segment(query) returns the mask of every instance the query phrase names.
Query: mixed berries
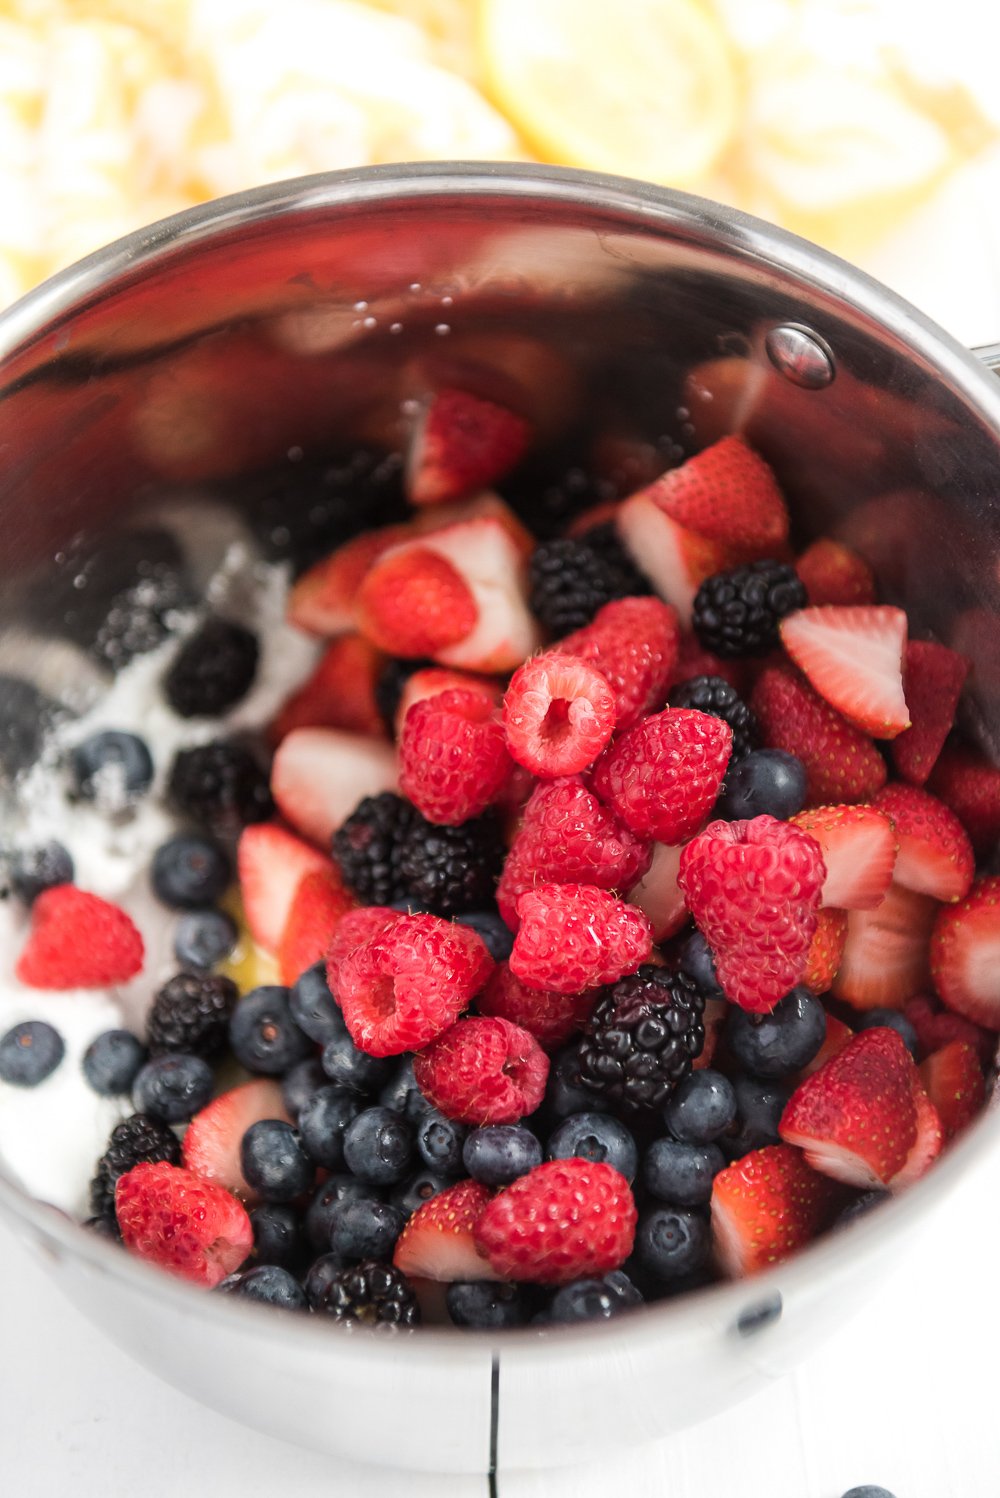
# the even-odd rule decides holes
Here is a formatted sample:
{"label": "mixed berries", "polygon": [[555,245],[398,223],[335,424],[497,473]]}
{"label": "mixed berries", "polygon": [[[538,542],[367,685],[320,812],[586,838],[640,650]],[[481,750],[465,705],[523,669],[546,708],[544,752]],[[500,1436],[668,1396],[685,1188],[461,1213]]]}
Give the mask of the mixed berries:
{"label": "mixed berries", "polygon": [[[555,536],[552,511],[533,538],[530,507],[481,490],[515,470],[533,440],[523,416],[451,388],[426,405],[404,471],[410,511],[309,555],[288,599],[289,622],[327,642],[313,675],[279,708],[264,745],[218,736],[175,756],[163,795],[183,824],[152,858],[151,888],[174,917],[177,972],[153,995],[143,1036],[115,1030],[95,1040],[82,1064],[95,1093],[132,1099],[94,1171],[91,1224],[141,1258],[219,1292],[385,1331],[411,1327],[443,1303],[454,1325],[487,1329],[607,1318],[719,1276],[756,1274],[919,1178],[982,1108],[1000,1020],[1000,879],[988,865],[1000,834],[1000,773],[961,740],[954,724],[968,664],[944,643],[909,639],[906,614],[879,601],[867,562],[829,537],[793,557],[786,503],[770,466],[739,437],[726,437],[632,495],[583,515]],[[124,985],[143,970],[143,939],[124,910],[73,885],[73,863],[56,843],[12,859],[10,889],[32,909],[17,977],[38,990]],[[245,628],[213,616],[184,640],[163,682],[164,698],[181,717],[219,718],[250,688],[260,644]],[[76,793],[113,816],[154,784],[153,756],[136,735],[107,731],[77,747],[71,767]],[[0,1038],[0,1082],[38,1087],[64,1060],[58,1031],[36,1020]]]}

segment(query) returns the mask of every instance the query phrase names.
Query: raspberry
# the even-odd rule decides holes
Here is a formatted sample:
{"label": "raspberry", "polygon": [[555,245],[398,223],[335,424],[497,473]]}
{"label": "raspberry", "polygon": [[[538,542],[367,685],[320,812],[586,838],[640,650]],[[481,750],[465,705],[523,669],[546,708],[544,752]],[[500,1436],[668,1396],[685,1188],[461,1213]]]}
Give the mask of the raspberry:
{"label": "raspberry", "polygon": [[503,716],[509,751],[515,760],[534,774],[546,778],[574,774],[588,767],[608,742],[615,727],[615,694],[598,669],[569,654],[550,652],[528,660],[514,673],[504,699]]}
{"label": "raspberry", "polygon": [[237,835],[245,825],[268,820],[275,812],[267,775],[249,750],[238,744],[220,740],[179,751],[173,762],[167,788],[167,799],[183,814],[219,836]]}
{"label": "raspberry", "polygon": [[523,1282],[558,1284],[589,1276],[600,1276],[619,1267],[632,1252],[637,1216],[633,1195],[625,1178],[609,1164],[572,1159],[546,1162],[518,1179],[488,1204],[475,1227],[475,1241],[496,1273]]}
{"label": "raspberry", "polygon": [[369,570],[357,594],[360,629],[372,642],[389,653],[405,657],[431,656],[469,636],[477,623],[478,609],[474,596],[456,567],[441,554],[423,546],[408,546],[379,558]]}
{"label": "raspberry", "polygon": [[480,692],[451,690],[415,703],[406,714],[399,743],[400,789],[431,823],[458,824],[480,814],[497,799],[512,768],[502,727],[491,704]]}
{"label": "raspberry", "polygon": [[124,1119],[113,1128],[104,1153],[98,1161],[90,1187],[91,1212],[98,1217],[113,1217],[115,1190],[119,1178],[141,1163],[164,1162],[177,1165],[181,1163],[181,1144],[169,1125],[142,1113],[135,1113]]}
{"label": "raspberry", "polygon": [[494,966],[483,941],[470,929],[427,914],[404,915],[352,952],[338,965],[336,994],[354,1044],[371,1056],[395,1055],[424,1046],[450,1026],[483,985]]}
{"label": "raspberry", "polygon": [[199,1056],[207,1060],[214,1060],[225,1047],[230,1017],[239,995],[236,984],[224,976],[182,972],[175,975],[156,993],[147,1022],[147,1042],[151,1055],[180,1052]]}
{"label": "raspberry", "polygon": [[559,653],[576,656],[594,665],[607,680],[616,696],[616,726],[619,731],[631,727],[647,713],[661,707],[678,659],[680,634],[676,611],[669,605],[656,598],[629,598],[608,604],[599,611],[590,625],[559,642]]}
{"label": "raspberry", "polygon": [[620,736],[598,763],[592,777],[593,788],[634,832],[668,844],[679,844],[697,832],[717,799],[730,756],[733,735],[727,722],[697,710],[677,708],[653,715]]}
{"label": "raspberry", "polygon": [[390,791],[364,797],[334,835],[333,851],[345,882],[362,901],[373,904],[388,904],[406,897],[407,892],[398,864],[399,848],[417,815],[410,802]]}
{"label": "raspberry", "polygon": [[253,1247],[253,1229],[243,1205],[224,1188],[202,1180],[186,1169],[167,1163],[141,1163],[119,1179],[116,1189],[116,1213],[125,1246],[133,1254],[187,1280],[211,1288],[241,1266]]}
{"label": "raspberry", "polygon": [[761,560],[731,570],[713,574],[701,584],[693,602],[692,623],[696,636],[706,649],[724,657],[765,655],[779,644],[778,626],[783,617],[807,605],[806,590],[792,566],[775,560]]}
{"label": "raspberry", "polygon": [[430,1103],[451,1120],[476,1126],[514,1122],[534,1112],[543,1099],[549,1068],[548,1058],[528,1031],[504,1019],[473,1017],[457,1021],[414,1058],[414,1072],[419,1088]]}
{"label": "raspberry", "polygon": [[399,868],[410,898],[438,915],[447,916],[485,909],[493,903],[496,885],[504,860],[504,847],[499,824],[494,815],[488,814],[454,826],[438,826],[418,816],[399,849]]}
{"label": "raspberry", "polygon": [[687,905],[713,951],[719,983],[729,1000],[754,1013],[769,1013],[803,975],[816,926],[826,868],[818,842],[799,828],[764,815],[749,821],[713,822],[683,849],[678,877]]}
{"label": "raspberry", "polygon": [[344,960],[372,938],[381,934],[402,917],[401,913],[387,906],[374,905],[361,907],[347,913],[339,922],[328,949],[326,957],[326,974],[329,987],[336,994],[340,968]]}
{"label": "raspberry", "polygon": [[509,961],[512,973],[529,987],[569,994],[614,982],[649,958],[652,948],[651,928],[643,912],[592,886],[548,884],[524,893],[517,904],[520,925]]}
{"label": "raspberry", "polygon": [[634,974],[620,980],[600,997],[578,1050],[580,1081],[584,1087],[611,1102],[649,1110],[661,1106],[691,1069],[692,1062],[702,1051],[705,1035],[703,1020],[705,997],[692,978],[683,972],[671,973],[665,968],[644,965]]}
{"label": "raspberry", "polygon": [[593,990],[571,995],[528,988],[511,972],[507,961],[497,965],[476,1001],[476,1008],[481,1015],[504,1019],[528,1031],[546,1051],[557,1047],[585,1025],[590,1018],[597,996]]}
{"label": "raspberry", "polygon": [[802,675],[792,667],[782,665],[766,667],[759,676],[750,699],[750,706],[757,718],[763,745],[796,755],[805,765],[807,774],[807,802],[810,806],[870,801],[887,781],[886,764],[871,738],[849,722],[817,694]]}
{"label": "raspberry", "polygon": [[31,987],[49,989],[97,988],[126,982],[142,970],[145,949],[141,935],[129,916],[115,904],[65,883],[43,891],[32,905],[32,928],[14,970],[19,981]]}
{"label": "raspberry", "polygon": [[719,676],[703,675],[685,680],[672,688],[668,698],[668,705],[673,708],[694,709],[720,718],[731,727],[733,739],[730,763],[735,763],[758,746],[757,725],[751,710],[728,681]]}
{"label": "raspberry", "polygon": [[513,931],[518,927],[517,902],[522,893],[542,883],[590,884],[602,889],[627,892],[647,873],[652,853],[648,840],[638,838],[575,776],[537,785],[526,805],[520,826],[506,858],[496,896],[501,915]]}
{"label": "raspberry", "polygon": [[602,525],[579,537],[562,538],[544,543],[535,550],[529,561],[529,603],[532,611],[551,636],[557,638],[590,623],[597,611],[612,600],[649,594],[650,584],[637,569],[622,546],[612,525]]}

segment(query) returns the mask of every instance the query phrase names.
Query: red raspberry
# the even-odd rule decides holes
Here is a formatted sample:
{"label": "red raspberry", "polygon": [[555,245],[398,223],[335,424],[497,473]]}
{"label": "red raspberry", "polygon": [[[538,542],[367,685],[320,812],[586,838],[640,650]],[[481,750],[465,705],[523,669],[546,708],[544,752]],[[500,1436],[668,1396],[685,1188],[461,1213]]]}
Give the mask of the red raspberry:
{"label": "red raspberry", "polygon": [[395,1055],[424,1046],[449,1027],[484,984],[494,964],[481,938],[469,928],[427,914],[403,915],[339,962],[336,992],[349,1033],[356,1046],[372,1056]]}
{"label": "red raspberry", "polygon": [[714,821],[682,850],[678,879],[689,909],[714,952],[718,981],[730,1000],[750,1012],[769,1013],[804,973],[817,924],[822,887],[827,873],[818,842],[803,830],[766,815],[747,821]]}
{"label": "red raspberry", "polygon": [[482,1015],[502,1018],[528,1031],[547,1051],[557,1047],[585,1025],[591,1016],[597,997],[596,990],[570,995],[529,988],[511,973],[508,962],[497,966],[476,1001],[477,1010]]}
{"label": "red raspberry", "polygon": [[592,886],[547,884],[523,894],[518,903],[519,927],[509,961],[511,971],[528,987],[576,995],[590,988],[613,983],[648,960],[653,946],[649,921],[641,911]]}
{"label": "red raspberry", "polygon": [[16,978],[28,986],[45,989],[97,988],[128,981],[143,969],[144,947],[142,936],[128,915],[117,906],[69,883],[45,890],[33,903],[31,931],[15,967]]}
{"label": "red raspberry", "polygon": [[679,648],[679,626],[676,612],[673,607],[655,598],[638,597],[612,601],[598,611],[591,623],[559,643],[559,652],[576,656],[595,665],[612,687],[616,700],[616,725],[619,730],[628,729],[647,713],[661,707],[674,674]]}
{"label": "red raspberry", "polygon": [[253,1228],[243,1205],[223,1187],[201,1179],[187,1169],[166,1163],[141,1163],[118,1179],[115,1199],[116,1213],[125,1247],[133,1254],[194,1283],[211,1288],[240,1267],[253,1247]]}
{"label": "red raspberry", "polygon": [[984,1065],[992,1066],[997,1046],[997,1035],[972,1021],[939,1006],[936,999],[926,995],[918,995],[904,1002],[903,1013],[916,1030],[921,1056],[929,1055],[955,1040],[974,1048]]}
{"label": "red raspberry", "polygon": [[372,938],[380,934],[402,917],[400,913],[387,906],[366,906],[348,912],[341,920],[334,933],[326,954],[326,974],[329,987],[336,994],[338,989],[340,968],[344,960]]}
{"label": "red raspberry", "polygon": [[456,825],[482,813],[500,794],[512,769],[502,726],[490,701],[476,690],[455,689],[417,702],[406,713],[399,745],[400,789],[429,821]]}
{"label": "red raspberry", "polygon": [[474,1126],[513,1122],[532,1113],[542,1102],[549,1069],[548,1058],[528,1031],[504,1019],[472,1017],[457,1021],[414,1058],[414,1073],[421,1092],[445,1117]]}
{"label": "red raspberry", "polygon": [[375,644],[390,653],[406,657],[429,656],[468,637],[476,626],[479,612],[475,598],[462,575],[448,559],[426,546],[408,545],[378,558],[365,577],[357,596],[359,628]]}
{"label": "red raspberry", "polygon": [[507,858],[497,890],[497,901],[502,916],[513,931],[518,925],[516,906],[521,894],[541,883],[591,884],[601,889],[628,892],[647,872],[653,852],[649,841],[637,838],[609,808],[605,808],[579,777],[567,777],[538,785],[532,793]]}
{"label": "red raspberry", "polygon": [[698,831],[717,799],[732,747],[732,730],[723,720],[694,709],[674,708],[652,716],[620,736],[594,768],[592,786],[634,832],[673,846],[684,841]]}
{"label": "red raspberry", "polygon": [[488,1203],[474,1228],[474,1239],[496,1273],[523,1282],[558,1284],[589,1276],[600,1276],[620,1266],[632,1252],[637,1218],[635,1202],[626,1178],[609,1164],[575,1159],[549,1161],[531,1170]]}
{"label": "red raspberry", "polygon": [[886,764],[871,738],[852,724],[815,692],[801,673],[788,665],[766,666],[756,682],[749,704],[757,718],[764,745],[791,753],[801,759],[806,767],[808,805],[867,802],[872,799],[887,781]]}
{"label": "red raspberry", "polygon": [[615,694],[599,670],[571,655],[551,651],[526,661],[513,675],[504,699],[503,717],[509,750],[515,761],[543,779],[574,774],[588,767],[608,742],[615,727]]}

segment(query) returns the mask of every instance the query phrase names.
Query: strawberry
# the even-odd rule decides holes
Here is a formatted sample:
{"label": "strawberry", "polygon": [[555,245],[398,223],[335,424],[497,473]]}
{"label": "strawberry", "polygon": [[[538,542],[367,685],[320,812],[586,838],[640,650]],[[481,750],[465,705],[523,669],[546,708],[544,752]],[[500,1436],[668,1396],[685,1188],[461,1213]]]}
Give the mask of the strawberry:
{"label": "strawberry", "polygon": [[828,538],[820,538],[809,546],[796,561],[796,570],[806,589],[810,605],[817,606],[830,605],[861,606],[874,604],[876,595],[874,575],[868,563],[858,554],[840,543]]}
{"label": "strawberry", "polygon": [[455,825],[479,815],[497,800],[513,768],[502,727],[492,703],[480,691],[461,689],[447,691],[415,703],[405,717],[399,744],[400,788],[428,821]]}
{"label": "strawberry", "polygon": [[320,728],[294,729],[279,745],[271,765],[271,791],[279,811],[296,830],[320,846],[327,846],[334,832],[363,798],[396,787],[397,771],[395,751],[388,744],[340,730]]}
{"label": "strawberry", "polygon": [[494,1280],[499,1278],[476,1245],[474,1231],[492,1196],[488,1188],[474,1180],[464,1180],[443,1190],[422,1205],[410,1216],[395,1246],[393,1264],[410,1278],[421,1278],[439,1282]]}
{"label": "strawberry", "polygon": [[917,1111],[913,1094],[914,1062],[897,1032],[887,1027],[873,1027],[853,1037],[832,1059],[795,1089],[780,1118],[779,1133],[785,1143],[802,1148],[809,1164],[821,1173],[860,1189],[887,1186],[902,1168],[917,1137]]}
{"label": "strawberry", "polygon": [[889,885],[882,903],[874,910],[850,911],[847,936],[840,966],[832,984],[833,994],[859,1010],[881,1007],[899,1007],[926,984],[928,975],[928,948],[937,905],[930,897],[913,892],[894,883]]}
{"label": "strawberry", "polygon": [[144,945],[141,934],[129,916],[120,907],[69,883],[46,888],[32,904],[30,933],[16,963],[15,975],[22,984],[41,989],[101,988],[129,981],[143,969]]}
{"label": "strawberry", "polygon": [[613,983],[649,959],[653,944],[649,923],[642,912],[594,886],[581,884],[543,884],[522,894],[517,903],[519,926],[509,960],[511,972],[530,987],[566,993],[578,993],[588,988]]}
{"label": "strawberry", "polygon": [[616,731],[623,731],[635,725],[646,714],[662,707],[674,672],[678,649],[679,629],[675,610],[657,599],[641,597],[615,600],[603,606],[588,625],[565,638],[556,647],[561,654],[578,656],[597,668],[609,683],[615,695]]}
{"label": "strawberry", "polygon": [[406,467],[406,486],[409,499],[416,505],[430,505],[458,499],[488,486],[515,466],[526,453],[532,430],[524,418],[502,406],[453,387],[437,391],[422,414],[411,438]]}
{"label": "strawberry", "polygon": [[299,628],[314,634],[327,637],[349,632],[356,628],[356,605],[358,591],[364,578],[374,563],[383,553],[409,539],[410,531],[406,526],[396,525],[368,531],[346,543],[307,570],[296,582],[289,595],[288,618]]}
{"label": "strawberry", "polygon": [[285,1107],[280,1083],[266,1078],[257,1078],[218,1095],[193,1117],[186,1130],[182,1146],[184,1166],[198,1178],[225,1188],[251,1204],[258,1196],[247,1184],[242,1172],[240,1149],[242,1138],[251,1125],[264,1119],[291,1120]]}
{"label": "strawberry", "polygon": [[331,873],[334,867],[332,860],[277,823],[267,822],[250,825],[241,833],[237,851],[237,865],[244,916],[254,943],[273,955],[278,952],[297,888],[304,877],[313,872]]}
{"label": "strawberry", "polygon": [[486,516],[441,528],[424,538],[422,543],[452,565],[472,595],[477,611],[475,628],[456,642],[429,652],[442,665],[475,672],[506,674],[518,666],[542,644],[539,627],[528,607],[527,564],[520,546],[501,519]]}
{"label": "strawberry", "polygon": [[954,722],[958,702],[969,668],[968,660],[937,642],[909,640],[904,654],[903,689],[912,724],[893,740],[891,750],[897,772],[906,781],[921,787],[927,782]]}
{"label": "strawberry", "polygon": [[276,744],[296,728],[307,727],[339,728],[377,737],[385,737],[385,726],[375,700],[375,688],[383,662],[382,654],[359,634],[346,634],[329,645],[313,673],[302,686],[285,701],[269,731],[270,740]]}
{"label": "strawberry", "polygon": [[499,523],[524,559],[529,558],[538,544],[536,539],[506,502],[496,493],[486,490],[465,501],[446,504],[439,504],[417,511],[411,523],[415,534],[420,535],[471,520],[488,519]]}
{"label": "strawberry", "polygon": [[991,1030],[1000,1030],[1000,875],[979,879],[960,903],[939,909],[930,943],[930,964],[934,985],[943,1003],[956,1013]]}
{"label": "strawberry", "polygon": [[710,998],[704,1003],[703,1022],[705,1037],[701,1052],[692,1062],[692,1069],[696,1070],[710,1067],[717,1047],[721,1039],[730,1007],[726,1000]]}
{"label": "strawberry", "polygon": [[676,523],[707,538],[759,556],[772,555],[788,538],[789,514],[772,469],[740,436],[726,436],[660,477],[644,491]]}
{"label": "strawberry", "polygon": [[892,822],[887,814],[866,805],[816,806],[791,818],[792,823],[810,834],[820,845],[827,871],[822,894],[822,905],[841,909],[872,909],[880,904],[891,881],[896,860],[897,844]]}
{"label": "strawberry", "polygon": [[874,806],[892,819],[899,847],[893,877],[897,884],[943,901],[955,901],[964,897],[971,885],[974,875],[974,852],[960,821],[943,803],[918,787],[891,783],[876,796]]}
{"label": "strawberry", "polygon": [[328,869],[318,869],[304,875],[295,890],[278,950],[281,983],[288,986],[294,983],[303,972],[325,955],[333,935],[342,917],[356,905],[355,899],[345,887],[337,869],[333,866]]}
{"label": "strawberry", "polygon": [[833,1015],[826,1013],[826,1029],[823,1043],[816,1055],[798,1074],[800,1081],[812,1075],[839,1053],[852,1038],[855,1032],[845,1023]]}
{"label": "strawberry", "polygon": [[640,491],[621,503],[616,514],[616,525],[620,539],[635,563],[649,579],[659,597],[675,608],[683,627],[689,627],[695,594],[706,578],[731,566],[740,559],[736,549],[719,540],[710,539],[680,525],[662,510],[648,491]]}
{"label": "strawberry", "polygon": [[928,789],[953,811],[965,827],[977,856],[984,857],[991,853],[1000,836],[1000,770],[989,763],[981,754],[958,744],[946,744],[940,755],[927,783]]}
{"label": "strawberry", "polygon": [[703,647],[692,630],[681,634],[673,680],[676,684],[701,676],[713,676],[722,678],[742,694],[745,683],[746,662],[739,660],[726,660]]}
{"label": "strawberry", "polygon": [[975,1048],[959,1040],[953,1040],[926,1058],[918,1067],[922,1083],[939,1116],[945,1141],[950,1140],[967,1127],[980,1112],[985,1102],[986,1091],[982,1068]]}
{"label": "strawberry", "polygon": [[764,745],[794,754],[804,762],[807,774],[807,804],[869,801],[887,781],[886,765],[874,743],[818,695],[799,672],[784,665],[765,667],[758,678],[749,703],[756,716]]}
{"label": "strawberry", "polygon": [[717,1258],[725,1274],[737,1278],[753,1275],[787,1258],[815,1238],[837,1205],[837,1191],[832,1182],[811,1168],[798,1150],[783,1144],[753,1150],[718,1173],[712,1185],[711,1218]]}
{"label": "strawberry", "polygon": [[549,1060],[530,1032],[502,1018],[475,1017],[458,1020],[415,1056],[414,1073],[421,1092],[446,1117],[478,1127],[486,1124],[515,1122],[535,1111],[542,1101],[549,1070]]}
{"label": "strawberry", "polygon": [[997,1048],[997,1034],[943,1007],[935,997],[920,993],[905,1002],[902,1012],[916,1030],[920,1054],[924,1057],[956,1040],[972,1047],[983,1066],[991,1067]]}
{"label": "strawberry", "polygon": [[627,902],[643,911],[650,922],[654,942],[660,943],[678,932],[688,920],[688,913],[683,893],[678,882],[678,876],[682,847],[655,842],[649,867],[642,878],[627,891]]}
{"label": "strawberry", "polygon": [[821,908],[818,914],[816,930],[809,948],[805,967],[800,982],[818,995],[827,992],[841,963],[847,934],[847,911],[828,907]]}
{"label": "strawberry", "polygon": [[427,656],[466,639],[478,624],[478,607],[472,591],[451,561],[423,542],[412,542],[393,549],[378,559],[365,576],[357,595],[358,626],[373,643],[391,654],[406,657]]}
{"label": "strawberry", "polygon": [[911,1088],[916,1117],[916,1132],[914,1141],[901,1168],[889,1182],[890,1189],[896,1192],[920,1180],[940,1154],[944,1140],[941,1120],[936,1108],[921,1083],[919,1072],[915,1071],[911,1081]]}
{"label": "strawberry", "polygon": [[493,707],[500,707],[504,690],[496,680],[466,672],[440,667],[428,667],[413,672],[407,679],[401,692],[395,718],[395,735],[400,736],[407,712],[417,703],[452,690],[476,692]]}
{"label": "strawberry", "polygon": [[253,1247],[253,1229],[244,1207],[227,1190],[199,1179],[186,1169],[165,1163],[142,1163],[120,1177],[116,1187],[116,1213],[125,1248],[134,1255],[194,1283],[211,1289],[241,1266]]}
{"label": "strawberry", "polygon": [[584,1026],[591,1016],[597,996],[593,990],[571,995],[529,988],[512,974],[506,961],[496,967],[476,1000],[476,1008],[480,1015],[505,1019],[529,1032],[545,1050],[551,1050],[560,1045]]}
{"label": "strawberry", "polygon": [[803,608],[785,617],[780,624],[781,640],[788,655],[808,679],[817,693],[858,729],[881,738],[893,738],[911,724],[902,684],[902,662],[908,621],[903,609],[871,605],[867,606],[827,606]]}
{"label": "strawberry", "polygon": [[733,737],[729,724],[715,716],[694,709],[670,708],[649,717],[620,735],[595,766],[591,781],[594,790],[636,834],[670,844],[681,844],[701,827],[718,797],[731,753]]}
{"label": "strawberry", "polygon": [[616,718],[615,694],[600,670],[574,655],[548,651],[525,662],[513,675],[504,698],[503,723],[508,749],[514,760],[535,775],[547,779],[577,774],[587,768],[606,746],[614,730]]}
{"label": "strawberry", "polygon": [[637,1218],[634,1198],[625,1177],[610,1165],[576,1159],[554,1160],[535,1167],[493,1198],[481,1215],[474,1230],[475,1241],[498,1276],[531,1283],[558,1284],[589,1276],[600,1276],[620,1266],[632,1251]]}

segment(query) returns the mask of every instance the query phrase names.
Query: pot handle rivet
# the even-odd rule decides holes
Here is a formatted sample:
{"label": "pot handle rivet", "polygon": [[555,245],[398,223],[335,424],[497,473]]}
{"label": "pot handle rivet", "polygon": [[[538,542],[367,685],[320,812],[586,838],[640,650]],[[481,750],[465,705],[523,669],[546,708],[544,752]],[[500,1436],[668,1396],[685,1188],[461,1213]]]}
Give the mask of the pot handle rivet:
{"label": "pot handle rivet", "polygon": [[814,331],[803,325],[788,323],[770,328],[765,339],[765,349],[774,368],[792,383],[804,389],[815,390],[824,388],[833,382],[836,372],[834,358],[827,344]]}

